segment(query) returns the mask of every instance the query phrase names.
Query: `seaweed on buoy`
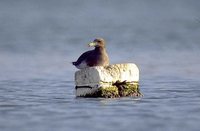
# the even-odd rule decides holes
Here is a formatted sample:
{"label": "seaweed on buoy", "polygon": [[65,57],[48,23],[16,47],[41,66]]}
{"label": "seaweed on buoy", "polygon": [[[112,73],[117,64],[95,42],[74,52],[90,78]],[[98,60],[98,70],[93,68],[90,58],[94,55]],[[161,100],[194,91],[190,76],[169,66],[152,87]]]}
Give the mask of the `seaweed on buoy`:
{"label": "seaweed on buoy", "polygon": [[140,93],[139,84],[137,83],[133,83],[124,81],[122,82],[116,81],[113,85],[117,87],[118,89],[119,95],[120,97],[129,96],[139,97],[143,95]]}
{"label": "seaweed on buoy", "polygon": [[112,86],[106,87],[100,87],[94,92],[90,94],[86,94],[86,95],[82,97],[98,97],[109,98],[126,97],[139,97],[143,96],[139,89],[139,84],[137,83],[125,82],[127,81],[120,82],[118,81],[114,83],[113,82]]}

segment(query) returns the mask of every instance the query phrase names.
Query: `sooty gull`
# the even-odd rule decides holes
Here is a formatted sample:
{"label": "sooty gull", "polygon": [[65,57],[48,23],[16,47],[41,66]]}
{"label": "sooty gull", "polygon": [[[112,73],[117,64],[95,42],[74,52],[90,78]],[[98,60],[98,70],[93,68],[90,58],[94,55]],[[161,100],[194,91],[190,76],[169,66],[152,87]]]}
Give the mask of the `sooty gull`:
{"label": "sooty gull", "polygon": [[105,47],[105,43],[104,39],[100,38],[98,38],[93,41],[94,42],[87,44],[91,47],[95,47],[95,49],[93,50],[88,51],[83,53],[78,59],[76,62],[73,62],[71,63],[79,69],[88,68],[86,67],[101,66],[108,66],[109,64],[109,58],[106,51]]}

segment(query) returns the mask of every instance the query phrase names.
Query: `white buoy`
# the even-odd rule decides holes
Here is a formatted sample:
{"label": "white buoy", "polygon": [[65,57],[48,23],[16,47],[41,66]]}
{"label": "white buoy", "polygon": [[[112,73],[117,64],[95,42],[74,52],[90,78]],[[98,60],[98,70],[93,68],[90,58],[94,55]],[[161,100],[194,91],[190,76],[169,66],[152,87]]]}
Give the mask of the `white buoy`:
{"label": "white buoy", "polygon": [[139,79],[139,71],[138,67],[135,64],[131,63],[126,63],[122,64],[118,64],[110,65],[105,67],[101,66],[91,67],[83,69],[80,70],[75,73],[76,94],[76,96],[84,96],[88,94],[91,94],[98,90],[100,87],[105,88],[112,86],[113,86],[114,83],[118,82],[122,82],[126,81],[128,83],[138,83]]}

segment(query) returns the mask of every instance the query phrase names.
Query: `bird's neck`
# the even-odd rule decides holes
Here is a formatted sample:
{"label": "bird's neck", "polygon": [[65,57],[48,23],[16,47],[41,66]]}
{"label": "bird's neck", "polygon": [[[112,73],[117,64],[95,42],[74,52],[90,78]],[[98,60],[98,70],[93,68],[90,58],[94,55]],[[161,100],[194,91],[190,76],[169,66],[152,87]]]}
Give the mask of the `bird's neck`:
{"label": "bird's neck", "polygon": [[95,51],[101,52],[106,50],[105,49],[104,47],[103,47],[95,47]]}

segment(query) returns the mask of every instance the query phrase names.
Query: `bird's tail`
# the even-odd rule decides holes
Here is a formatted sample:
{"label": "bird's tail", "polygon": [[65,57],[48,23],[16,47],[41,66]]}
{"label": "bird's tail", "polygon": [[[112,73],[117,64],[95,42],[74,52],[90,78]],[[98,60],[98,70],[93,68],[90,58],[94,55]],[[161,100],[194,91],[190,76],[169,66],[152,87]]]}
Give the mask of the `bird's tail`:
{"label": "bird's tail", "polygon": [[76,62],[72,62],[73,65],[76,66]]}

